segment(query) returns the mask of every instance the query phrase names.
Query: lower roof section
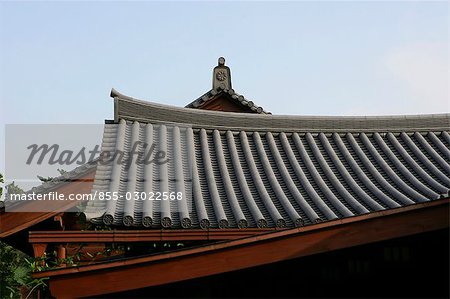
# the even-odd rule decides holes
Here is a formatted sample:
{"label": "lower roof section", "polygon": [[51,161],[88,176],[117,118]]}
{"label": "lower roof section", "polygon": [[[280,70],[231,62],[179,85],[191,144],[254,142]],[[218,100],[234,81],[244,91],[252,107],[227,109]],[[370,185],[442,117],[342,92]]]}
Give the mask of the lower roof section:
{"label": "lower roof section", "polygon": [[[10,211],[0,213],[0,239],[5,238],[39,223],[45,220],[55,216],[62,212],[70,210],[76,207],[79,202],[67,200],[61,201],[55,201],[51,202],[51,209],[43,209],[41,205],[45,204],[50,205],[44,202],[35,200],[33,201],[29,201],[21,202],[15,206],[11,207]],[[66,181],[52,182],[51,187],[40,186],[37,191],[33,190],[29,192],[58,192],[59,194],[63,194],[68,198],[69,194],[90,194],[91,192],[94,181],[95,168],[91,167],[87,168],[83,167],[83,171],[76,176],[75,175]]]}
{"label": "lower roof section", "polygon": [[58,298],[69,298],[93,296],[164,284],[236,270],[314,254],[364,244],[445,228],[449,227],[449,198],[440,200],[349,218],[312,225],[308,227],[296,228],[230,241],[167,253],[69,268],[64,268],[32,274],[35,278],[50,277],[50,288],[52,295]]}

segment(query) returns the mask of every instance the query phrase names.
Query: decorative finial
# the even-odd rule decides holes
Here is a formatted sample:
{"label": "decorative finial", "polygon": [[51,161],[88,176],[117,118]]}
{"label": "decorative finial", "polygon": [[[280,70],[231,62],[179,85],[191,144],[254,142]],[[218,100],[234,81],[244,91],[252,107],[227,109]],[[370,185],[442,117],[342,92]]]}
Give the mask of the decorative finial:
{"label": "decorative finial", "polygon": [[231,72],[229,68],[230,67],[225,66],[225,58],[223,57],[219,57],[218,60],[218,66],[215,67],[213,71],[213,90],[223,89],[224,90],[230,90],[231,88]]}

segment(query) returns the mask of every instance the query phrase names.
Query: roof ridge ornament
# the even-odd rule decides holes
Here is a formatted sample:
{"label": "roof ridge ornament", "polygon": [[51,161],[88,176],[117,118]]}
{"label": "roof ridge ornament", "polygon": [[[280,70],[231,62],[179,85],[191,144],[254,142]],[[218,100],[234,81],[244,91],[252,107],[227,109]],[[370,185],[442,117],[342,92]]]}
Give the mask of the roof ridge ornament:
{"label": "roof ridge ornament", "polygon": [[218,60],[218,66],[215,67],[213,71],[213,90],[229,90],[232,88],[231,79],[231,72],[229,67],[225,66],[225,58],[223,57],[219,57]]}

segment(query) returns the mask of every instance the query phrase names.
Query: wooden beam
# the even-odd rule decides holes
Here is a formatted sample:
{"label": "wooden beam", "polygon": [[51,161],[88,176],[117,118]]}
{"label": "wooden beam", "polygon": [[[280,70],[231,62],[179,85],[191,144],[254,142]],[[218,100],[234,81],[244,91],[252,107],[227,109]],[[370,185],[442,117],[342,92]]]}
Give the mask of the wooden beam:
{"label": "wooden beam", "polygon": [[[34,278],[49,277],[51,294],[57,298],[69,298],[100,295],[164,284],[246,268],[354,246],[386,240],[449,227],[449,199],[413,205],[407,207],[322,223],[301,228],[297,228],[281,231],[174,252],[78,267],[47,271],[33,274]],[[76,290],[72,289],[76,285]]]}
{"label": "wooden beam", "polygon": [[[52,207],[54,211],[47,212],[5,212],[0,214],[0,239],[9,236],[59,214],[79,204],[79,201],[74,201],[67,200],[63,201],[56,201],[52,202]],[[94,170],[76,179],[75,181],[64,184],[60,188],[53,189],[50,191],[66,195],[71,194],[86,194],[91,192],[94,179],[95,170]],[[40,209],[39,205],[43,205],[41,201],[28,201],[21,206],[23,209],[27,204],[27,209],[31,211],[33,210],[38,211]]]}
{"label": "wooden beam", "polygon": [[225,240],[238,239],[279,230],[281,229],[211,229],[207,230],[197,229],[183,229],[165,230],[161,229],[149,230],[122,230],[100,231],[29,231],[29,243],[105,243],[128,242],[174,241],[181,241],[196,240],[200,241],[217,240]]}

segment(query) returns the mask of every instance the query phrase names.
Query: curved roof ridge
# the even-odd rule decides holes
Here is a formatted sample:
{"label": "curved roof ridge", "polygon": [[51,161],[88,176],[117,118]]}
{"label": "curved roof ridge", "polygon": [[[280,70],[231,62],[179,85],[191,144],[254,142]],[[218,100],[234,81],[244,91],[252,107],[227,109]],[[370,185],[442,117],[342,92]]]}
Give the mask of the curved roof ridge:
{"label": "curved roof ridge", "polygon": [[140,100],[123,94],[112,88],[111,95],[115,101],[115,121],[122,119],[146,122],[183,123],[202,128],[244,130],[325,132],[405,132],[428,131],[450,131],[450,113],[436,114],[401,115],[371,116],[311,116],[289,115],[273,115],[269,117],[262,114],[234,113],[185,108]]}

